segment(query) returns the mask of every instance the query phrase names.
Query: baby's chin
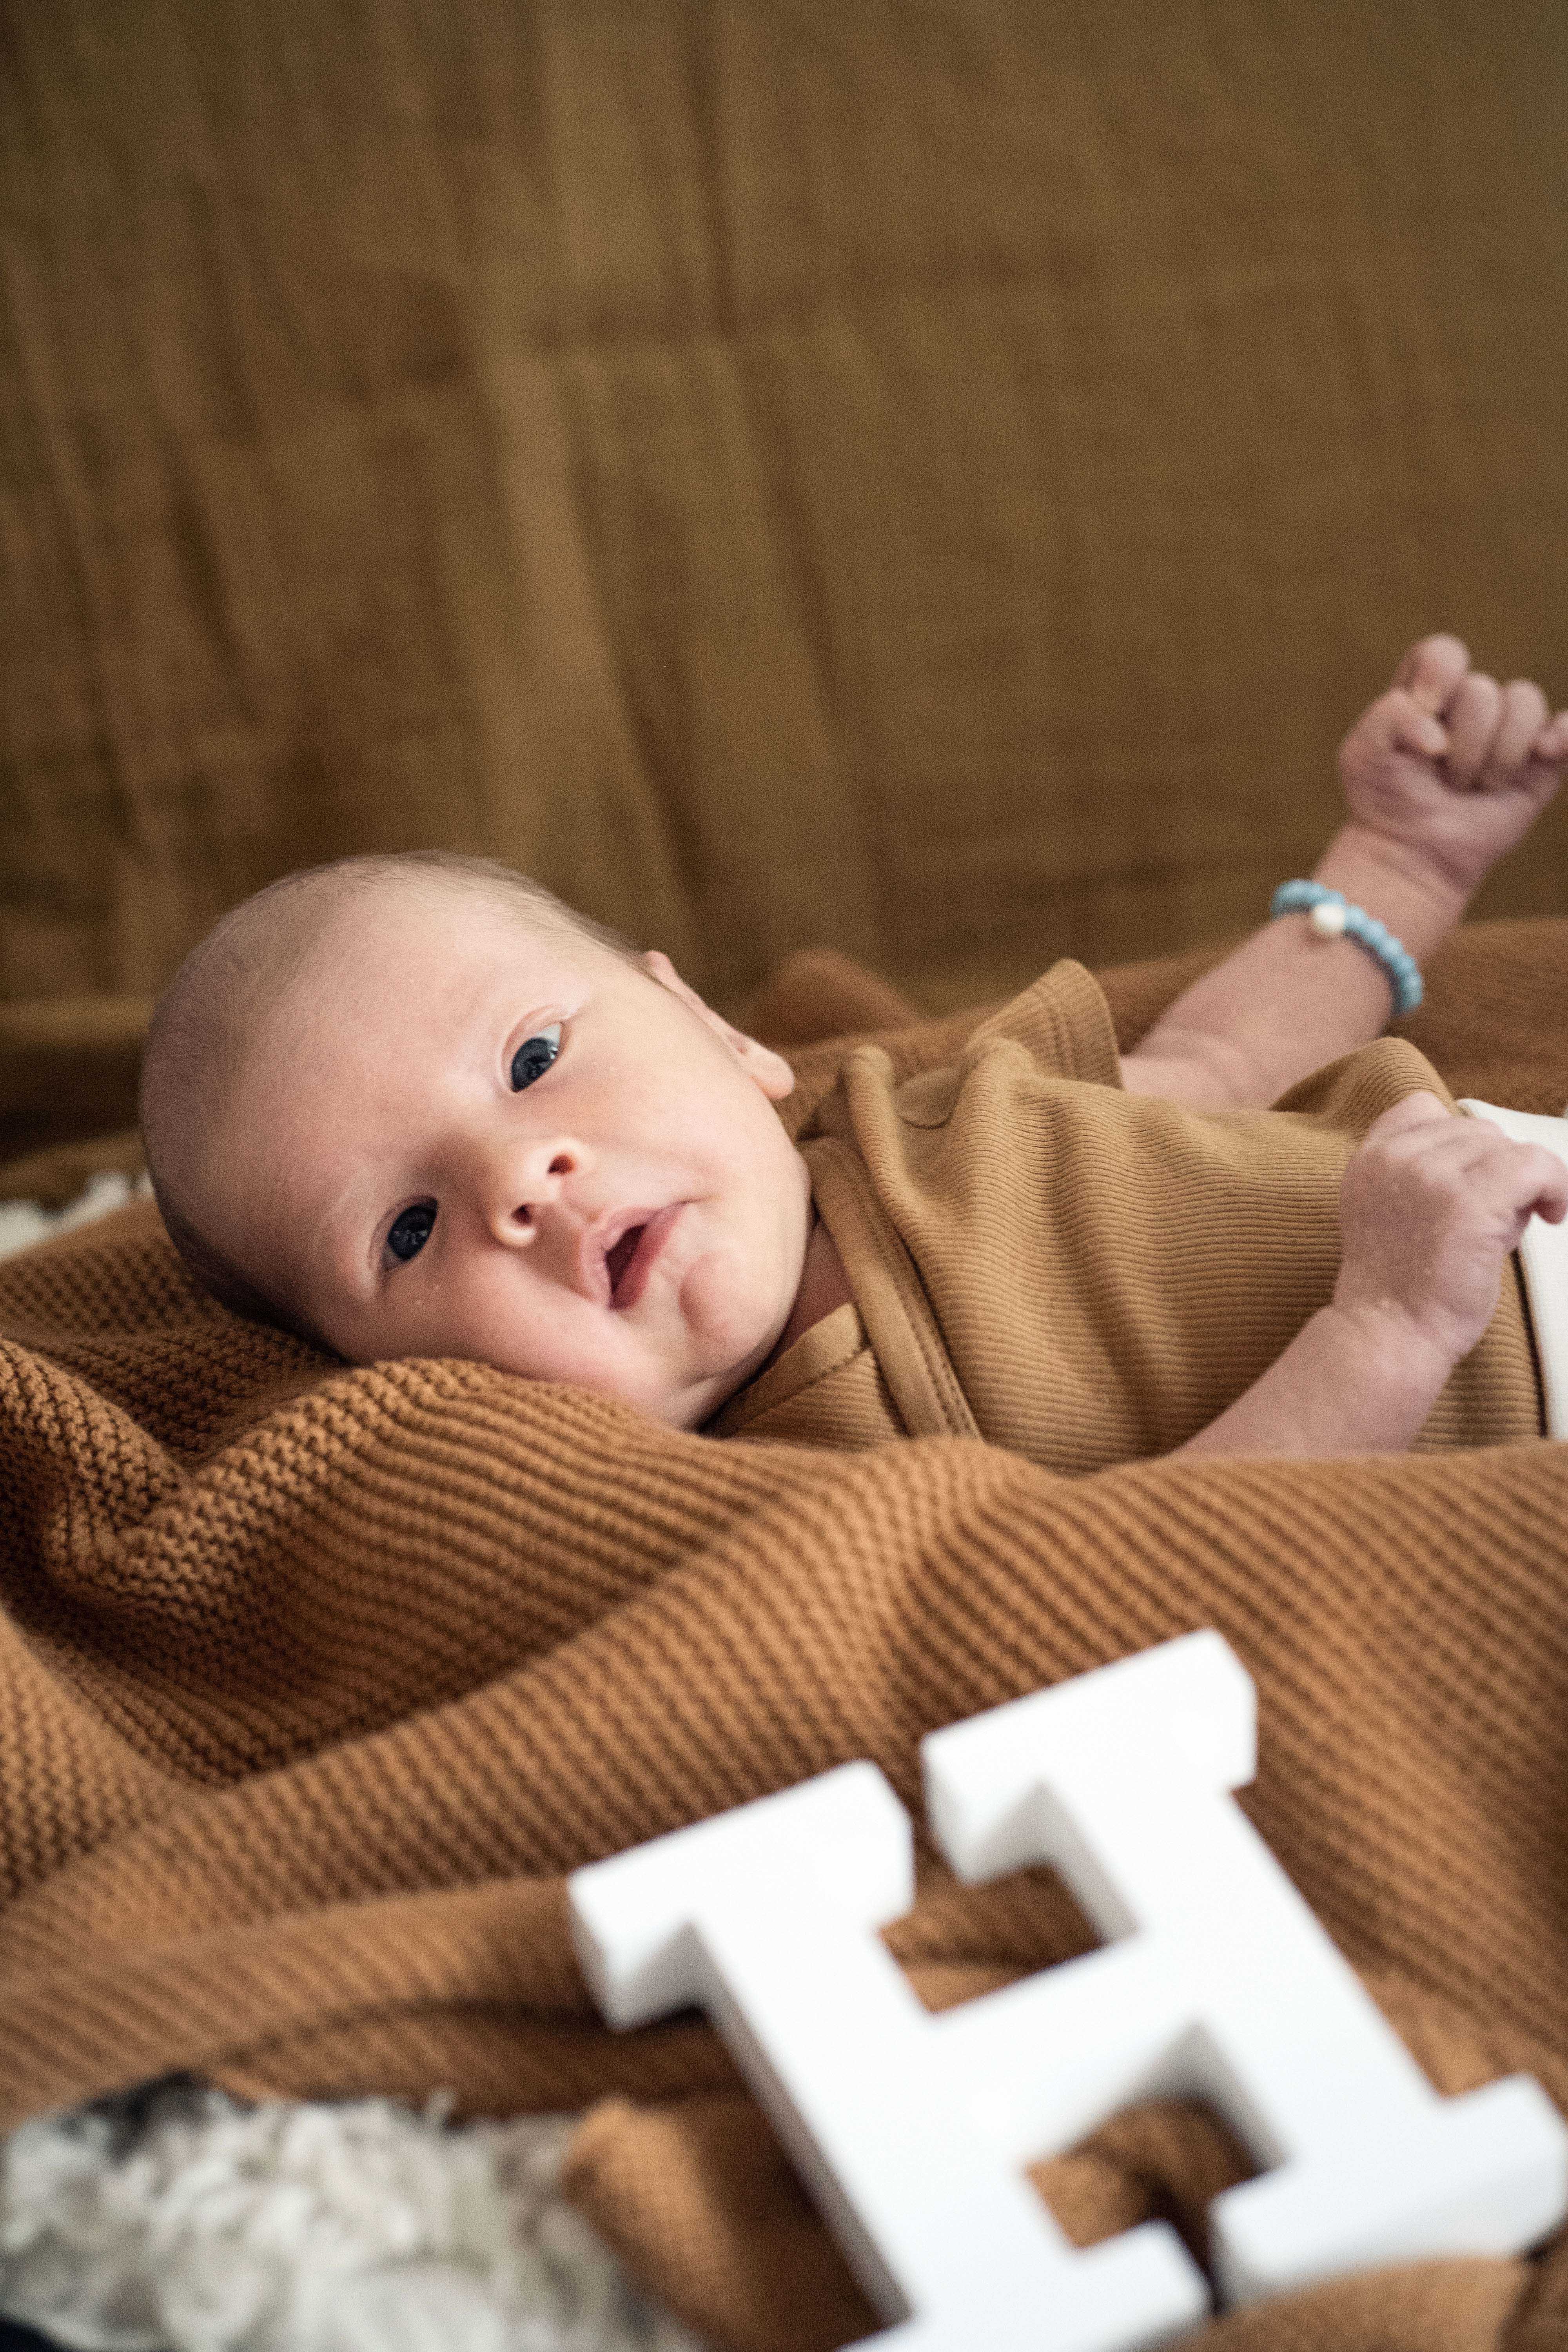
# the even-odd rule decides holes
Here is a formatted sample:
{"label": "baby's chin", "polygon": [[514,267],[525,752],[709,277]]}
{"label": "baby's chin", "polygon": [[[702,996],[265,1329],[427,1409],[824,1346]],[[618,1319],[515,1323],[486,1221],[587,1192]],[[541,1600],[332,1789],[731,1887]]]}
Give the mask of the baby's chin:
{"label": "baby's chin", "polygon": [[773,1351],[789,1317],[799,1286],[798,1269],[792,1284],[785,1269],[774,1269],[772,1279],[726,1251],[714,1250],[698,1258],[683,1276],[679,1297],[690,1348],[692,1410],[679,1425],[696,1426],[709,1418],[760,1370]]}

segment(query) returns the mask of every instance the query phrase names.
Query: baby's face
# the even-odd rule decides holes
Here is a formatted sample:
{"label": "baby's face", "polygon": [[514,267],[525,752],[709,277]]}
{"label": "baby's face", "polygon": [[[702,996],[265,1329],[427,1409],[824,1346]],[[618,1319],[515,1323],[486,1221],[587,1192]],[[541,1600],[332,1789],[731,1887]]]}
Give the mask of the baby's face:
{"label": "baby's face", "polygon": [[237,1265],[275,1296],[280,1291],[351,1360],[450,1354],[612,1394],[673,1425],[696,1427],[765,1361],[784,1327],[800,1284],[810,1220],[807,1172],[770,1105],[791,1087],[788,1065],[724,1025],[655,957],[647,971],[477,893],[395,891],[344,910],[252,1047],[200,1182],[202,1221]]}

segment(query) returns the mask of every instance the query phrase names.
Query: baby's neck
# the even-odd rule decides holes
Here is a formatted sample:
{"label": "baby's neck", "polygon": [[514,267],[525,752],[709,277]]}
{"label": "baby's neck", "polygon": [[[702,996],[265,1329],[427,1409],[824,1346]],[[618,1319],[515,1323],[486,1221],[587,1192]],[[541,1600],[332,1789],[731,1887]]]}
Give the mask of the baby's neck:
{"label": "baby's neck", "polygon": [[804,1332],[851,1298],[852,1295],[839,1255],[826,1227],[819,1216],[814,1215],[799,1288],[789,1317],[769,1361],[774,1361]]}

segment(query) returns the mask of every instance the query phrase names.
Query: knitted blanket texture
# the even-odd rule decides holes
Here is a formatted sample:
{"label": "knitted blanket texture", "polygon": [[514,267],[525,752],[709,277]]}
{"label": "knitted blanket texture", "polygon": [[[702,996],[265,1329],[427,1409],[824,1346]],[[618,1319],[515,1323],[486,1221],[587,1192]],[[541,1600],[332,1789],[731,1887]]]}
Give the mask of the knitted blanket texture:
{"label": "knitted blanket texture", "polygon": [[[858,1757],[873,1758],[918,1812],[917,1741],[931,1728],[1200,1625],[1218,1626],[1259,1685],[1262,1759],[1248,1812],[1436,2085],[1451,2094],[1523,2067],[1568,2110],[1568,1454],[1552,1444],[1334,1462],[1149,1462],[1067,1481],[983,1444],[934,1438],[846,1455],[669,1433],[605,1400],[451,1360],[349,1370],[220,1311],[188,1284],[149,1206],[139,1204],[0,1266],[0,2125],[180,2069],[241,2094],[324,2096],[452,2091],[467,2114],[587,2109],[567,2165],[570,2191],[637,2274],[711,2342],[742,2352],[826,2352],[876,2326],[711,2032],[687,2018],[623,2036],[600,2026],[571,1956],[562,1881],[574,1866]],[[1297,2294],[1215,2321],[1202,2340],[1225,2352],[1542,2352],[1568,2341],[1568,2253],[1422,2264]],[[1404,1027],[1458,1090],[1544,1110],[1568,1100],[1568,924],[1525,921],[1462,931],[1432,971],[1427,1005]],[[1166,2213],[1201,2247],[1202,2207],[1247,2161],[1205,2111],[1171,2102],[1131,2112],[1035,2176],[1079,2242]],[[888,1937],[923,2000],[943,2006],[1087,1948],[1084,1922],[1048,1873],[965,1891],[927,1855],[917,1907]],[[850,1024],[871,1002],[818,968],[784,979],[759,1019],[783,1037]],[[1124,1045],[1192,971],[1190,959],[1105,976]],[[895,1060],[911,1070],[952,1049],[952,1019],[889,1032]],[[798,1114],[829,1080],[834,1046],[799,1053]]]}

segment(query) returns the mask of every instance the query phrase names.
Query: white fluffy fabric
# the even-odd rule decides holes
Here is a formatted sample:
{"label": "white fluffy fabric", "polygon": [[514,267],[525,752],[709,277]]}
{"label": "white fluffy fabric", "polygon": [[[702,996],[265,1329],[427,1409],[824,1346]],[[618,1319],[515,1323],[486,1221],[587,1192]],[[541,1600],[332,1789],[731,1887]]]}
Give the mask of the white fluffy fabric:
{"label": "white fluffy fabric", "polygon": [[127,1203],[132,1199],[150,1196],[151,1187],[145,1176],[133,1180],[120,1171],[107,1171],[91,1176],[81,1193],[59,1210],[47,1211],[36,1202],[25,1200],[0,1201],[0,1258],[54,1234],[93,1221]]}
{"label": "white fluffy fabric", "polygon": [[574,2118],[560,2116],[448,2126],[437,2101],[421,2116],[382,2098],[343,2105],[276,2103],[246,2108],[199,2084],[171,2084],[142,2098],[29,2122],[0,2144],[0,2309],[85,2352],[701,2352],[695,2340],[632,2291],[606,2249],[559,2194],[560,2160]]}

